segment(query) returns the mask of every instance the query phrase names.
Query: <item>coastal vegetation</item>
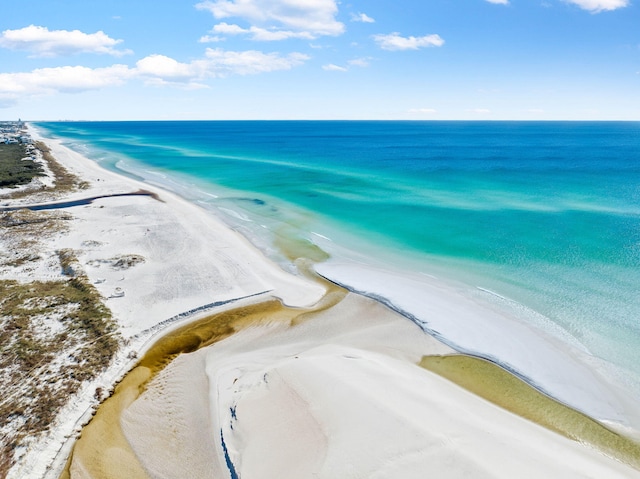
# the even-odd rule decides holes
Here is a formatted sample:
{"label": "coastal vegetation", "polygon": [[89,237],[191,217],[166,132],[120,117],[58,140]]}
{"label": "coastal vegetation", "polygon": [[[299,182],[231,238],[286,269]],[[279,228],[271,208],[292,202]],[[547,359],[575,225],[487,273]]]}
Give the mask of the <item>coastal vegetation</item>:
{"label": "coastal vegetation", "polygon": [[[22,144],[0,144],[0,188],[8,188],[0,194],[0,198],[9,199],[15,199],[28,198],[34,202],[50,200],[51,195],[58,197],[63,194],[72,192],[79,189],[85,189],[90,185],[62,166],[51,153],[50,149],[42,142],[35,142],[31,148],[37,151],[46,166],[47,172],[42,163],[35,160],[27,155],[26,146]],[[15,191],[10,191],[15,187],[29,184],[35,178],[47,176],[49,174],[52,180],[52,185],[41,184],[37,186]]]}
{"label": "coastal vegetation", "polygon": [[[99,293],[84,274],[72,249],[50,251],[45,242],[53,236],[67,233],[71,214],[61,211],[33,211],[21,209],[0,213],[0,270],[4,279],[0,279],[0,384],[4,390],[0,402],[0,478],[4,478],[14,462],[28,442],[47,432],[71,396],[79,391],[85,382],[94,378],[109,365],[121,342],[116,323]],[[36,202],[42,193],[62,194],[88,186],[58,163],[44,144],[37,144],[54,180],[53,186],[17,192],[23,198]],[[52,272],[43,277],[34,272],[42,267]],[[3,162],[9,158],[3,145]],[[14,149],[22,145],[6,145]]]}
{"label": "coastal vegetation", "polygon": [[76,189],[86,189],[89,185],[87,182],[82,180],[77,176],[70,172],[59,163],[51,153],[50,149],[42,142],[35,142],[35,147],[39,150],[53,175],[55,182],[55,191],[59,193],[63,193],[72,191]]}
{"label": "coastal vegetation", "polygon": [[27,184],[34,178],[40,176],[44,176],[44,172],[42,166],[30,158],[27,154],[25,145],[21,144],[0,144],[0,188],[11,187]]}
{"label": "coastal vegetation", "polygon": [[[25,284],[6,280],[0,281],[0,304],[2,308],[0,335],[0,381],[4,386],[4,396],[0,403],[0,430],[7,431],[0,443],[0,465],[10,465],[14,451],[26,437],[31,437],[46,431],[70,396],[78,391],[84,381],[92,379],[107,366],[118,348],[119,340],[115,323],[96,289],[82,277],[75,277],[64,280],[45,282],[37,281]],[[7,473],[0,468],[0,477]]]}

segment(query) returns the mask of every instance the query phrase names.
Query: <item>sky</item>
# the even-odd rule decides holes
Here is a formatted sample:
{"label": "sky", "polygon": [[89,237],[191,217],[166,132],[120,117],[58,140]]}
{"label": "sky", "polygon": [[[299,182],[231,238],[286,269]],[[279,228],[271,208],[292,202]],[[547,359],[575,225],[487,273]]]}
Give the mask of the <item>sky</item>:
{"label": "sky", "polygon": [[0,120],[202,120],[277,119],[532,120],[640,120],[640,0],[53,0],[2,1],[0,18]]}

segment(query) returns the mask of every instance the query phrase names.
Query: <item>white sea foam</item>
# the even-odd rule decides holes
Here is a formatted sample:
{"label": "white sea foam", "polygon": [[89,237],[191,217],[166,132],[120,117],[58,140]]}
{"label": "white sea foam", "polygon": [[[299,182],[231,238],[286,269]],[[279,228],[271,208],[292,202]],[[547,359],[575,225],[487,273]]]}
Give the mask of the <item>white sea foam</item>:
{"label": "white sea foam", "polygon": [[311,232],[311,234],[315,236],[323,239],[328,241],[332,241],[331,238],[328,237],[319,233],[315,232]]}
{"label": "white sea foam", "polygon": [[227,208],[222,207],[218,207],[218,209],[226,214],[238,219],[243,220],[241,221],[251,222],[251,219],[249,218],[245,215],[235,210],[234,210]]}

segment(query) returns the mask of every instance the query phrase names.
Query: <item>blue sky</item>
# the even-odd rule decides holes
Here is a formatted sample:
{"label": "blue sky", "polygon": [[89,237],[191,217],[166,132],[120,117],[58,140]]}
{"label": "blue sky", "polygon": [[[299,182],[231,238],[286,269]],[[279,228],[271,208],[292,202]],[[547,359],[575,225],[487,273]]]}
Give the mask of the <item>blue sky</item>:
{"label": "blue sky", "polygon": [[640,7],[637,0],[297,0],[22,0],[3,3],[0,19],[0,119],[58,120],[221,119],[354,119],[605,120],[640,120]]}

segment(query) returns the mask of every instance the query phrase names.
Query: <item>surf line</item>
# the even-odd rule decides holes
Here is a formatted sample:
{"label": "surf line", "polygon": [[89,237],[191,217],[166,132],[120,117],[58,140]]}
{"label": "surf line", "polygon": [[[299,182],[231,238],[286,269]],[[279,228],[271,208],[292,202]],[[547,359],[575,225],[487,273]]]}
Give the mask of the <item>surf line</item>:
{"label": "surf line", "polygon": [[51,203],[31,204],[16,206],[8,206],[0,207],[0,212],[5,212],[16,211],[22,209],[27,209],[32,211],[36,211],[67,208],[71,207],[87,205],[98,199],[106,198],[132,196],[148,196],[158,201],[163,202],[160,198],[158,194],[144,189],[137,190],[139,191],[124,193],[117,193],[104,195],[100,195],[76,200],[52,202]]}

